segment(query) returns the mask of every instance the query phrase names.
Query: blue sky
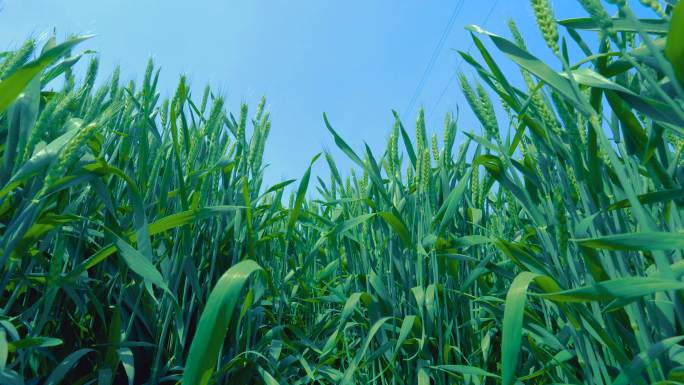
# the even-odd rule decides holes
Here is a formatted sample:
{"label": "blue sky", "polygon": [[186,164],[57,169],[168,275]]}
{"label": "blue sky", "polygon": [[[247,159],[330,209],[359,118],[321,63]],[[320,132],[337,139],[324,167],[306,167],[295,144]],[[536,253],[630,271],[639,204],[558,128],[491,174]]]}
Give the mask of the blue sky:
{"label": "blue sky", "polygon": [[[342,171],[352,166],[336,148],[323,123],[322,112],[327,112],[333,126],[355,148],[361,150],[364,140],[378,153],[383,147],[393,122],[392,107],[400,112],[407,127],[414,125],[417,107],[425,106],[428,131],[440,133],[444,114],[460,105],[459,130],[479,131],[479,126],[469,112],[453,75],[459,68],[472,75],[468,67],[461,64],[455,49],[472,50],[469,33],[463,27],[469,24],[479,24],[496,33],[507,34],[506,22],[511,17],[517,22],[533,52],[544,58],[551,57],[536,28],[531,7],[526,0],[453,0],[449,1],[367,0],[332,1],[316,0],[167,1],[151,0],[3,0],[0,12],[0,49],[19,46],[27,36],[41,37],[56,28],[58,35],[93,33],[98,35],[82,47],[97,50],[101,61],[100,79],[106,79],[115,65],[121,65],[123,79],[142,79],[147,58],[151,56],[162,68],[161,89],[172,93],[180,73],[187,74],[193,86],[199,90],[209,83],[226,97],[231,111],[237,111],[240,101],[247,101],[253,109],[262,95],[266,95],[272,118],[272,131],[266,148],[267,184],[302,175],[313,155],[325,149],[333,151]],[[407,108],[455,8],[458,14],[412,108]],[[556,17],[565,18],[585,15],[574,0],[555,0]],[[502,58],[500,62],[506,71],[517,77],[518,71]],[[317,171],[324,174],[323,162],[319,162]]]}

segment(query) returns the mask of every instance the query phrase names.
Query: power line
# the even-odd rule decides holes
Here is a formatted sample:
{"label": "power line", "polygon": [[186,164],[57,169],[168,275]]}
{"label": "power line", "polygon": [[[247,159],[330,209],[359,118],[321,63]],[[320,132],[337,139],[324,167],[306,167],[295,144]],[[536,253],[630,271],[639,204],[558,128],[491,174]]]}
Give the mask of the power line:
{"label": "power line", "polygon": [[457,3],[439,40],[433,51],[427,66],[424,71],[420,80],[405,110],[404,111],[403,118],[405,118],[407,113],[411,111],[423,88],[445,43],[449,35],[457,17],[463,7],[465,0],[461,0],[460,3]]}
{"label": "power line", "polygon": [[[433,116],[437,108],[441,102],[444,96],[452,83],[461,70],[462,58],[458,55],[458,61],[456,69],[443,89],[437,101],[433,107],[428,117],[428,121]],[[486,25],[499,1],[500,0],[495,0],[493,4],[485,18],[482,24],[483,28]],[[473,46],[472,40],[467,50],[468,53],[471,50]]]}

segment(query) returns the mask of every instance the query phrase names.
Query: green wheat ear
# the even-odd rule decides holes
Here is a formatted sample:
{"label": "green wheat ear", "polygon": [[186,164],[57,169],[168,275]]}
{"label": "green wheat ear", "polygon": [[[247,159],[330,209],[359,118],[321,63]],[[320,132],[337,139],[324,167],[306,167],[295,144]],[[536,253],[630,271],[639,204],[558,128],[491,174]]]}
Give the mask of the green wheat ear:
{"label": "green wheat ear", "polygon": [[7,75],[16,71],[19,67],[23,65],[28,61],[35,50],[35,40],[31,39],[24,42],[24,43],[18,51],[7,54],[8,56],[4,59],[0,65],[0,79],[4,79]]}
{"label": "green wheat ear", "polygon": [[510,18],[507,24],[516,44],[521,48],[527,51],[527,47],[525,41],[514,20]]}
{"label": "green wheat ear", "polygon": [[651,9],[652,10],[661,17],[663,18],[667,18],[667,14],[663,10],[662,6],[658,0],[640,0],[641,4]]}
{"label": "green wheat ear", "polygon": [[435,162],[439,162],[440,158],[439,151],[437,134],[433,133],[431,140],[432,155]]}
{"label": "green wheat ear", "polygon": [[245,131],[246,129],[246,124],[248,112],[248,105],[242,102],[240,110],[239,122],[237,130],[236,138],[239,144],[243,146],[246,144],[246,135]]}
{"label": "green wheat ear", "polygon": [[95,56],[90,60],[85,77],[83,88],[83,90],[88,90],[92,89],[96,79],[99,67],[99,59]]}
{"label": "green wheat ear", "polygon": [[472,203],[475,207],[479,207],[479,198],[480,194],[479,187],[479,165],[474,165],[472,169],[471,184],[471,197]]}
{"label": "green wheat ear", "polygon": [[69,140],[57,159],[55,165],[49,170],[44,183],[43,190],[41,195],[45,194],[49,188],[51,188],[59,178],[63,176],[67,169],[76,159],[79,155],[82,148],[90,137],[95,131],[98,126],[98,123],[91,123],[81,129],[74,137]]}
{"label": "green wheat ear", "polygon": [[421,174],[422,180],[420,180],[421,184],[422,191],[427,191],[430,185],[431,169],[430,153],[426,147],[422,152],[421,159],[422,159],[421,168]]}
{"label": "green wheat ear", "polygon": [[416,120],[416,144],[418,152],[427,147],[427,138],[425,124],[424,109],[421,107],[418,112],[418,116]]}
{"label": "green wheat ear", "polygon": [[[368,180],[369,176],[366,168],[364,168],[361,179],[359,181],[359,188],[360,194],[362,198],[367,198],[368,196],[368,189],[369,185]],[[366,159],[366,163],[368,162]]]}
{"label": "green wheat ear", "polygon": [[479,103],[481,110],[483,120],[482,122],[486,130],[487,134],[490,138],[497,138],[499,134],[499,129],[494,107],[488,94],[482,85],[479,82],[477,85],[477,92],[479,99]]}
{"label": "green wheat ear", "polygon": [[532,5],[538,25],[542,33],[542,35],[549,48],[555,53],[559,53],[558,41],[559,37],[553,10],[549,1],[550,0],[531,0]]}
{"label": "green wheat ear", "polygon": [[398,148],[399,132],[399,121],[395,120],[388,142],[388,154],[389,160],[388,162],[390,170],[393,176],[396,176],[399,166],[399,158],[398,154],[399,152]]}
{"label": "green wheat ear", "polygon": [[[604,32],[611,34],[613,33],[612,29],[613,25],[612,19],[603,6],[599,0],[578,0],[583,7],[590,15],[599,25]],[[625,0],[618,0],[618,3],[623,3]]]}

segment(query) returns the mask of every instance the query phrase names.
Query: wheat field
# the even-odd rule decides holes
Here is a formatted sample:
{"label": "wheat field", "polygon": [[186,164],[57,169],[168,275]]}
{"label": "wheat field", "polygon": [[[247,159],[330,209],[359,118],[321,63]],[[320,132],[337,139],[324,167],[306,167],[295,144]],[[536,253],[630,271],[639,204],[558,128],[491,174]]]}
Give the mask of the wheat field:
{"label": "wheat field", "polygon": [[[546,64],[529,51],[513,20],[501,35],[469,26],[476,54],[458,53],[478,76],[460,75],[461,88],[479,124],[468,131],[449,113],[435,136],[428,137],[423,110],[410,125],[397,115],[385,149],[351,148],[324,114],[324,123],[339,149],[354,163],[354,170],[340,170],[331,153],[313,154],[311,162],[327,164],[329,177],[315,176],[311,170],[276,185],[264,185],[264,159],[271,122],[264,102],[232,113],[210,88],[195,96],[182,76],[172,97],[163,97],[158,85],[159,70],[150,59],[141,83],[122,81],[118,72],[99,76],[97,59],[78,49],[87,36],[38,43],[32,40],[0,56],[0,384],[19,384],[284,384],[446,385],[451,384],[684,384],[684,2],[578,0],[588,15],[558,21],[548,0],[531,0],[541,35],[558,61]],[[498,67],[493,51],[518,65],[522,82],[514,82]],[[632,6],[649,7],[652,18],[638,18]],[[74,66],[91,58],[81,77]]]}

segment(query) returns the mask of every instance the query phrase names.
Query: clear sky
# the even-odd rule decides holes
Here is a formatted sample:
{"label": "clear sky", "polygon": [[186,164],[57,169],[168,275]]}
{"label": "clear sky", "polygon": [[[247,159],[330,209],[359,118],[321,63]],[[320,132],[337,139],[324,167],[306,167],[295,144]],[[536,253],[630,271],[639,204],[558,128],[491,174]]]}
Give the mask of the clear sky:
{"label": "clear sky", "polygon": [[[511,17],[517,22],[533,52],[549,59],[550,55],[536,28],[528,0],[349,0],[345,1],[305,0],[204,0],[188,1],[166,0],[0,0],[0,50],[19,46],[27,36],[41,37],[56,28],[58,35],[94,33],[98,35],[81,47],[99,51],[101,63],[100,79],[106,79],[115,65],[121,65],[123,79],[142,79],[147,58],[151,56],[162,67],[161,90],[172,93],[180,73],[187,74],[194,88],[199,90],[209,83],[226,97],[231,111],[236,112],[241,101],[248,102],[253,111],[260,97],[266,95],[272,118],[272,130],[266,149],[267,183],[274,183],[284,178],[299,178],[312,156],[328,148],[339,158],[341,171],[351,166],[337,149],[323,123],[322,112],[327,112],[333,126],[356,149],[360,150],[366,141],[377,153],[383,148],[393,123],[392,107],[400,112],[407,127],[413,127],[418,106],[425,106],[428,130],[440,133],[444,114],[461,105],[459,130],[480,130],[465,104],[454,74],[459,68],[472,75],[467,65],[462,65],[455,50],[473,50],[465,24],[479,24],[494,32],[507,35],[506,21]],[[558,19],[585,15],[575,0],[556,0],[554,5]],[[408,108],[435,51],[437,56],[414,103]],[[506,71],[517,77],[516,67],[504,65]],[[434,51],[446,30],[442,49]],[[453,27],[446,28],[455,11]],[[319,162],[318,170],[322,172],[324,162]]]}

